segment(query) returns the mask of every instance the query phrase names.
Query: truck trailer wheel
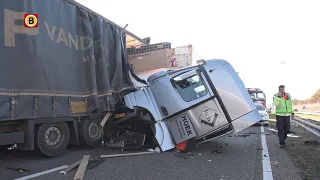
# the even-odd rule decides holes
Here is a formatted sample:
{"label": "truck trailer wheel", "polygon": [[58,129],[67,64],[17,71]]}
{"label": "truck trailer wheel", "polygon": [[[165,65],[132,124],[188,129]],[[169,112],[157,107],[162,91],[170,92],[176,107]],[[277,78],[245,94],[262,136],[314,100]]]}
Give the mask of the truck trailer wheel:
{"label": "truck trailer wheel", "polygon": [[84,118],[79,125],[79,137],[81,145],[97,148],[101,146],[102,138],[102,128],[100,124],[101,120],[97,119],[92,119]]}
{"label": "truck trailer wheel", "polygon": [[64,152],[64,151],[69,143],[70,135],[69,127],[68,126],[66,122],[61,122],[57,123],[50,123],[40,124],[37,128],[36,135],[36,139],[37,149],[43,154],[47,156],[55,156],[59,155]]}

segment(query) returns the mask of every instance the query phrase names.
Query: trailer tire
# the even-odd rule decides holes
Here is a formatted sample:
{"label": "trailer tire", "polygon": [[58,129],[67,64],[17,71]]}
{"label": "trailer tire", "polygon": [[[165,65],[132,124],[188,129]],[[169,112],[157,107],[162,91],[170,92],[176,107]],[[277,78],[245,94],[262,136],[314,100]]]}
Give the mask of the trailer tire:
{"label": "trailer tire", "polygon": [[102,128],[100,124],[101,120],[99,119],[90,119],[86,118],[84,119],[83,119],[79,125],[80,125],[79,130],[79,137],[80,143],[83,147],[84,146],[95,148],[101,147],[103,133],[102,135]]}
{"label": "trailer tire", "polygon": [[36,137],[35,135],[36,140],[37,150],[41,152],[43,154],[47,156],[52,156],[50,157],[56,156],[62,154],[65,150],[69,143],[70,137],[70,133],[68,125],[66,122],[60,122],[58,123],[47,123],[38,125],[36,129]]}

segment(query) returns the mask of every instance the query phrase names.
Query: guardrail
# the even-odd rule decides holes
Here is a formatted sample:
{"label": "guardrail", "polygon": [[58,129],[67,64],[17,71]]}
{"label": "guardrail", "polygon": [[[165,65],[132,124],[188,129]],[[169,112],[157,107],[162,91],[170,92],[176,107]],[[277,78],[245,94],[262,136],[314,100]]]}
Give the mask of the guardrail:
{"label": "guardrail", "polygon": [[[300,111],[302,112],[293,112],[296,114],[302,114],[315,115],[320,115],[320,113],[318,112],[304,112]],[[271,111],[271,113],[275,113],[275,111]]]}
{"label": "guardrail", "polygon": [[316,112],[293,112],[296,114],[302,114],[315,115],[320,115],[320,113]]}
{"label": "guardrail", "polygon": [[296,117],[292,119],[294,123],[295,123],[306,129],[316,135],[320,137],[320,126],[311,122],[301,118],[296,118]]}

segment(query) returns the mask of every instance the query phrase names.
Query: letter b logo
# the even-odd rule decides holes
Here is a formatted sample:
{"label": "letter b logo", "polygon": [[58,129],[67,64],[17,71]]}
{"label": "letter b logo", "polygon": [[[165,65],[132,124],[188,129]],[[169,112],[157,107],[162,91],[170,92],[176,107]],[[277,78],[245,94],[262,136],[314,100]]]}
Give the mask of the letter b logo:
{"label": "letter b logo", "polygon": [[38,26],[38,14],[24,14],[24,26],[28,28],[37,28]]}

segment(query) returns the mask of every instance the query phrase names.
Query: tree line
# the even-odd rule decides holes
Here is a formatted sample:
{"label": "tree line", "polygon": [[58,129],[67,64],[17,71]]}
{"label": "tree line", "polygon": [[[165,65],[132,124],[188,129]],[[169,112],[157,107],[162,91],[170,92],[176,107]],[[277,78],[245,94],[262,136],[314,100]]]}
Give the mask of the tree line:
{"label": "tree line", "polygon": [[307,104],[316,103],[320,103],[320,89],[318,89],[311,97],[305,100],[293,99],[292,101],[294,105],[300,105]]}

